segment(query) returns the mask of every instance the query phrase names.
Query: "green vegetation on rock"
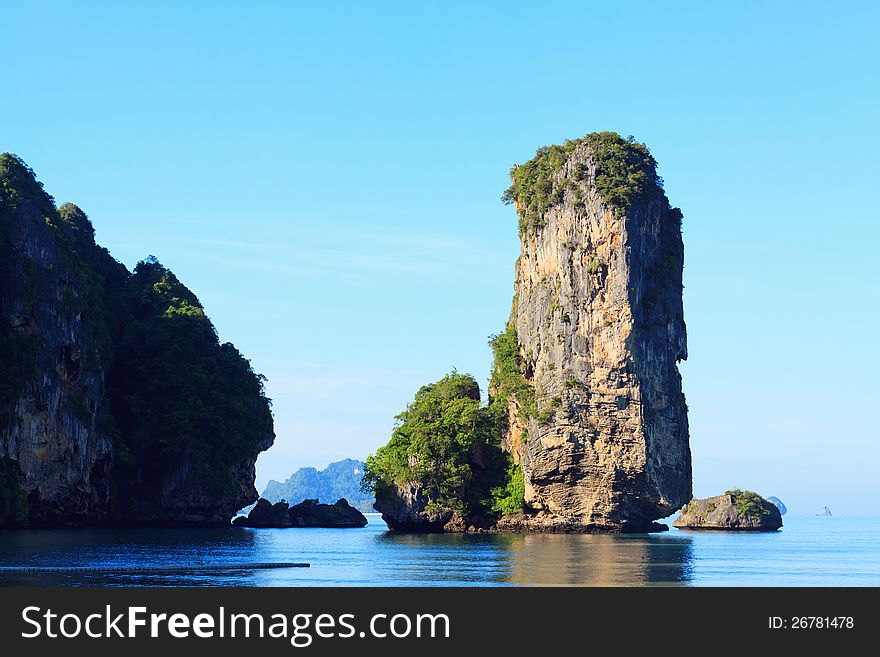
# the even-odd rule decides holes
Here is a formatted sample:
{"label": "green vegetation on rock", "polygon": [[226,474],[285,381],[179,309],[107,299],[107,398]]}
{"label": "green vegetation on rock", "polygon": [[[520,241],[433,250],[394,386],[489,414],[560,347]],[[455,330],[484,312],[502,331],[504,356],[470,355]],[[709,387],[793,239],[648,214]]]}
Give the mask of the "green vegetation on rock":
{"label": "green vegetation on rock", "polygon": [[[11,251],[10,228],[15,210],[22,201],[31,199],[44,212],[54,212],[54,202],[34,176],[33,172],[19,157],[5,152],[0,157],[0,308],[4,303],[4,295],[9,294],[5,283],[9,276],[9,266],[12,256]],[[0,330],[0,424],[6,425],[11,417],[12,406],[18,398],[27,381],[36,376],[35,356],[38,337]]]}
{"label": "green vegetation on rock", "polygon": [[489,342],[494,357],[489,389],[491,397],[489,407],[495,421],[500,427],[506,427],[509,401],[513,399],[525,417],[532,417],[537,413],[534,388],[527,383],[523,375],[523,364],[519,349],[518,336],[513,324],[509,323],[504,333],[491,336]]}
{"label": "green vegetation on rock", "polygon": [[415,486],[429,502],[427,511],[440,513],[448,511],[469,517],[482,516],[494,513],[516,513],[522,510],[522,472],[507,453],[501,450],[496,417],[492,410],[481,405],[479,385],[470,375],[452,372],[439,381],[422,387],[404,412],[397,416],[397,424],[388,443],[367,458],[363,485],[365,490],[375,490],[378,499],[388,490]]}
{"label": "green vegetation on rock", "polygon": [[378,494],[383,487],[403,486],[410,482],[417,482],[429,499],[440,508],[464,513],[464,494],[474,479],[469,460],[474,452],[488,443],[491,428],[481,407],[479,386],[470,375],[453,372],[436,383],[423,386],[405,410],[396,417],[397,424],[388,443],[366,459],[365,485],[373,485]]}
{"label": "green vegetation on rock", "polygon": [[[182,460],[191,463],[190,476],[214,493],[222,493],[235,484],[227,464],[238,462],[259,450],[273,426],[270,405],[264,394],[262,377],[254,373],[249,363],[231,343],[220,344],[215,330],[195,295],[153,257],[137,264],[121,299],[126,318],[121,330],[117,357],[108,378],[113,411],[119,430],[117,442],[129,465],[119,470],[118,485],[123,489],[139,478],[131,478],[128,469],[138,472],[164,473]],[[140,475],[140,484],[149,488],[161,484]]]}
{"label": "green vegetation on rock", "polygon": [[581,196],[583,187],[590,174],[589,168],[579,162],[566,176],[560,174],[576,149],[584,144],[591,149],[596,168],[594,186],[603,201],[617,211],[624,211],[638,199],[662,191],[662,179],[656,174],[656,162],[645,145],[630,137],[624,138],[612,131],[592,133],[580,139],[568,140],[562,145],[553,145],[540,148],[532,159],[511,169],[511,186],[503,193],[502,200],[506,203],[516,203],[520,219],[520,233],[539,228],[546,224],[544,214],[549,208],[561,202],[567,191]]}
{"label": "green vegetation on rock", "polygon": [[504,472],[504,483],[492,489],[492,510],[503,515],[515,515],[523,512],[525,485],[522,467],[507,455],[508,459],[508,465]]}
{"label": "green vegetation on rock", "polygon": [[22,202],[26,200],[34,204],[43,216],[49,217],[56,214],[56,210],[53,197],[46,193],[41,182],[37,180],[33,171],[19,156],[9,153],[2,153],[0,157],[0,203],[4,208],[4,212],[14,209]]}
{"label": "green vegetation on rock", "polygon": [[433,511],[449,510],[463,515],[480,516],[495,514],[512,515],[522,512],[524,501],[524,483],[522,470],[510,454],[501,448],[501,437],[507,433],[509,405],[513,400],[523,418],[536,415],[535,391],[525,380],[515,327],[509,324],[504,333],[491,336],[489,342],[495,357],[489,386],[490,398],[488,406],[481,406],[479,386],[471,376],[453,372],[436,383],[422,387],[411,404],[399,416],[390,441],[367,459],[364,489],[376,491],[378,497],[383,489],[416,484],[431,501]]}
{"label": "green vegetation on rock", "polygon": [[[174,505],[169,496],[190,494],[188,499],[231,500],[232,506],[247,497],[248,471],[243,466],[271,444],[274,435],[270,401],[264,396],[263,380],[231,343],[220,344],[216,332],[195,295],[153,257],[142,261],[132,274],[94,241],[94,229],[84,211],[69,202],[57,207],[29,167],[14,154],[0,154],[0,423],[0,432],[8,429],[16,404],[29,384],[39,393],[41,373],[61,389],[61,412],[112,440],[114,453],[108,499],[100,501],[124,521],[161,519],[162,506]],[[22,313],[29,321],[12,320]],[[8,506],[6,494],[0,508]]]}
{"label": "green vegetation on rock", "polygon": [[759,495],[753,491],[738,489],[725,490],[726,495],[734,496],[735,500],[734,503],[738,510],[743,516],[754,517],[758,517],[764,515],[770,515],[771,511],[765,507],[765,503],[770,504]]}
{"label": "green vegetation on rock", "polygon": [[560,396],[556,396],[552,398],[536,416],[537,421],[539,425],[546,425],[552,420],[556,412],[562,404],[562,400]]}
{"label": "green vegetation on rock", "polygon": [[[111,329],[114,314],[109,305],[113,291],[123,284],[127,275],[125,268],[94,242],[94,230],[86,215],[75,205],[66,203],[56,209],[53,198],[47,194],[31,169],[17,156],[7,153],[0,155],[0,308],[6,307],[13,296],[21,301],[26,308],[37,300],[38,292],[45,289],[52,275],[30,259],[23,260],[23,279],[14,283],[10,279],[10,268],[15,256],[10,234],[16,212],[23,204],[29,204],[43,220],[51,236],[61,262],[73,273],[76,293],[68,293],[60,301],[60,311],[70,315],[81,314],[84,330],[94,348],[82,354],[84,361],[80,367],[98,369],[102,363],[95,361],[100,355],[106,361],[112,356]],[[42,336],[35,332],[0,326],[0,360],[5,366],[0,372],[0,423],[9,422],[12,406],[18,398],[26,383],[37,376],[37,355],[42,344]],[[7,287],[12,282],[15,288]]]}

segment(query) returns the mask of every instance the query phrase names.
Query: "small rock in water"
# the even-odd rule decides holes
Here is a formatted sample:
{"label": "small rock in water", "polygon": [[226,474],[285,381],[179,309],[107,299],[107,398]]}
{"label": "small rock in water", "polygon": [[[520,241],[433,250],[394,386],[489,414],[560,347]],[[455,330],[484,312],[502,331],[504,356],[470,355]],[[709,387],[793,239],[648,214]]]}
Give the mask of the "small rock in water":
{"label": "small rock in water", "polygon": [[772,531],[782,528],[782,520],[780,509],[770,501],[753,492],[736,489],[726,491],[725,494],[704,499],[693,499],[683,508],[679,517],[672,523],[674,527],[682,529],[705,530]]}
{"label": "small rock in water", "polygon": [[233,521],[233,525],[243,527],[275,528],[296,527],[314,527],[335,528],[364,527],[368,522],[363,514],[349,504],[343,497],[334,504],[322,504],[315,500],[305,500],[291,508],[285,500],[274,504],[261,497],[247,516],[239,516]]}

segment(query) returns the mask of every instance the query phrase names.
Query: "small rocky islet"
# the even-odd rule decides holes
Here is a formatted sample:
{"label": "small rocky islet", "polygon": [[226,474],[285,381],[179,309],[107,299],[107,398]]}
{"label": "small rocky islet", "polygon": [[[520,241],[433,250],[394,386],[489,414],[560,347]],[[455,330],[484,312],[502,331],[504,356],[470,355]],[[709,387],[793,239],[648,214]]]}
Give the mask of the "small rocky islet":
{"label": "small rocky islet", "polygon": [[347,528],[364,527],[367,523],[366,517],[358,510],[350,505],[346,499],[340,499],[334,504],[323,504],[315,500],[306,500],[291,507],[284,500],[273,503],[261,497],[247,516],[240,516],[234,519],[232,524],[238,527],[267,528],[311,527],[330,528]]}
{"label": "small rocky islet", "polygon": [[701,499],[691,499],[682,510],[680,515],[672,523],[675,528],[690,530],[770,531],[775,531],[783,526],[782,515],[776,504],[751,491],[734,489],[727,491],[722,495]]}

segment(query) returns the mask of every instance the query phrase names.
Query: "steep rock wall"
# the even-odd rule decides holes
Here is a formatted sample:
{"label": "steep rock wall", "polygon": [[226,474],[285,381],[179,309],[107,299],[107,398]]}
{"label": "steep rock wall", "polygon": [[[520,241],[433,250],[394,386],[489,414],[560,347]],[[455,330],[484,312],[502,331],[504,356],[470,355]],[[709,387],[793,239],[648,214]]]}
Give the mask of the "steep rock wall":
{"label": "steep rock wall", "polygon": [[104,395],[104,369],[93,326],[85,318],[78,276],[59,247],[39,209],[26,200],[11,213],[11,221],[7,224],[0,309],[11,357],[20,357],[28,371],[17,393],[4,410],[6,426],[0,430],[0,456],[17,462],[27,493],[31,522],[73,524],[105,518],[110,493],[111,439],[99,426],[107,412]]}
{"label": "steep rock wall", "polygon": [[[510,195],[521,217],[521,254],[517,262],[514,303],[510,322],[518,337],[522,374],[535,393],[533,416],[523,417],[518,404],[512,402],[510,428],[503,441],[520,463],[525,481],[526,518],[504,519],[500,522],[533,530],[586,530],[637,531],[653,528],[652,521],[670,514],[691,497],[691,468],[686,407],[677,362],[687,357],[682,301],[683,246],[680,227],[681,213],[670,206],[653,171],[654,161],[644,150],[615,136],[610,139],[614,152],[604,152],[602,140],[586,138],[537,156],[554,160],[529,179],[515,181]],[[639,171],[646,175],[630,193],[620,193]],[[612,169],[624,159],[622,172]]]}
{"label": "steep rock wall", "polygon": [[214,525],[228,523],[236,511],[258,499],[254,485],[256,457],[274,442],[271,410],[259,377],[232,344],[219,344],[215,330],[195,296],[154,259],[140,263],[133,274],[95,243],[93,227],[82,210],[69,203],[58,208],[22,160],[5,153],[0,158],[0,526],[42,526],[132,524]]}

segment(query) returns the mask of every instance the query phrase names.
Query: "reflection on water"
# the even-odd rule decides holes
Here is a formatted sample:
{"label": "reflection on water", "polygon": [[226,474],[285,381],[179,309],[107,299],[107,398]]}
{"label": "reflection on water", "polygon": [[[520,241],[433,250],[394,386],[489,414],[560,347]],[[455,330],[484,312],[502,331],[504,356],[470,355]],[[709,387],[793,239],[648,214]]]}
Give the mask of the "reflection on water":
{"label": "reflection on water", "polygon": [[444,570],[454,579],[489,579],[496,584],[539,585],[637,586],[686,584],[690,570],[691,552],[691,537],[683,535],[671,539],[664,535],[653,534],[625,535],[532,534],[520,535],[401,535],[386,533],[377,538],[383,543],[406,547],[417,552],[424,551],[430,555],[431,563],[419,561],[417,554],[412,555],[416,565],[401,572],[403,576],[417,580],[422,579],[427,569]]}
{"label": "reflection on water", "polygon": [[690,560],[690,540],[664,540],[663,536],[651,535],[619,536],[600,535],[525,535],[510,543],[510,581],[520,584],[618,586],[636,586],[686,583]]}
{"label": "reflection on water", "polygon": [[[189,571],[169,573],[0,573],[0,585],[101,586],[339,586],[462,585],[479,586],[544,585],[637,586],[696,585],[880,585],[880,520],[873,518],[787,518],[783,531],[770,533],[690,532],[676,531],[646,535],[404,535],[388,532],[378,516],[372,516],[364,529],[123,529],[0,531],[0,566],[41,567],[68,566],[118,567],[147,566],[187,567]],[[202,566],[309,561],[310,569],[201,571]]]}

